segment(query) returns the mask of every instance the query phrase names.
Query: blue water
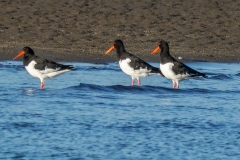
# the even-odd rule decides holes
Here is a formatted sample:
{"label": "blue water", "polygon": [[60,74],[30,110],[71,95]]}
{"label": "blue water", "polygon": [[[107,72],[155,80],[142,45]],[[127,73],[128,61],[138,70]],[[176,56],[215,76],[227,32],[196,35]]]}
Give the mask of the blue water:
{"label": "blue water", "polygon": [[[40,90],[40,81],[30,76],[25,69],[20,61],[0,61],[0,68],[0,145],[0,159],[72,159],[125,159],[142,160],[151,159],[157,160],[162,159],[177,159],[181,160],[186,159],[225,159],[240,159],[240,68],[238,63],[222,63],[196,62],[186,63],[191,67],[207,74],[209,78],[202,78],[180,81],[180,90],[172,89],[172,82],[159,76],[151,76],[142,79],[142,86],[131,86],[131,78],[122,73],[117,63],[100,64],[80,63],[67,63],[75,66],[76,70],[45,81],[45,90]],[[151,65],[158,67],[158,62]]]}

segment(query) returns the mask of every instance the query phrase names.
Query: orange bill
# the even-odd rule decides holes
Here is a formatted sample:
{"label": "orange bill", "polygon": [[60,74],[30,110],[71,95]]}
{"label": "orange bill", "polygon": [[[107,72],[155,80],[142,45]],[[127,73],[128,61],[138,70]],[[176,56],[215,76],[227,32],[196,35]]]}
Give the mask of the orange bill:
{"label": "orange bill", "polygon": [[106,54],[110,53],[115,47],[114,46],[114,45],[110,47],[105,53]]}
{"label": "orange bill", "polygon": [[21,51],[17,56],[12,59],[15,60],[17,59],[25,54],[25,51]]}
{"label": "orange bill", "polygon": [[160,46],[157,47],[153,50],[151,54],[154,54],[160,50]]}

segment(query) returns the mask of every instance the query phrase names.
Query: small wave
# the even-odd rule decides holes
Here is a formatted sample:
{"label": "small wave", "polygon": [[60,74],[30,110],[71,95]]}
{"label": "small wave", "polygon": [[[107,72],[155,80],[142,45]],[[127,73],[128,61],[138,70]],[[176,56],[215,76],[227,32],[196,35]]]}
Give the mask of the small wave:
{"label": "small wave", "polygon": [[200,123],[196,121],[191,121],[189,122],[182,120],[182,123],[177,122],[173,120],[173,121],[166,120],[168,121],[163,121],[161,124],[161,126],[176,128],[181,129],[210,129],[214,130],[212,129],[217,129],[225,127],[225,125],[221,123],[206,122],[202,122]]}
{"label": "small wave", "polygon": [[120,71],[120,68],[107,67],[105,66],[103,67],[90,67],[86,68],[86,70],[93,71],[103,70],[114,71]]}
{"label": "small wave", "polygon": [[68,87],[77,90],[85,90],[92,91],[111,92],[120,92],[139,93],[149,93],[147,94],[156,93],[160,94],[171,93],[177,93],[175,94],[182,93],[186,94],[193,93],[200,93],[198,94],[207,93],[214,93],[218,91],[213,90],[197,88],[187,89],[176,89],[159,86],[147,86],[149,85],[143,86],[128,86],[118,85],[104,86],[91,84],[81,83],[78,86]]}
{"label": "small wave", "polygon": [[91,84],[81,83],[77,86],[69,87],[71,88],[79,90],[93,90],[98,91],[115,92],[162,92],[164,90],[168,90],[170,89],[158,86],[128,86],[118,85],[104,86]]}
{"label": "small wave", "polygon": [[105,71],[103,70],[112,71],[118,71],[121,69],[117,66],[115,66],[107,64],[97,64],[93,66],[77,66],[75,67],[77,71],[78,70],[91,71],[100,71],[98,70]]}
{"label": "small wave", "polygon": [[219,75],[208,76],[209,79],[222,80],[228,79],[232,79],[232,75],[228,74],[217,74]]}
{"label": "small wave", "polygon": [[34,123],[24,122],[12,122],[14,123],[9,123],[4,127],[3,128],[7,129],[12,128],[16,129],[29,128],[34,127]]}
{"label": "small wave", "polygon": [[240,73],[237,73],[236,76],[240,76]]}
{"label": "small wave", "polygon": [[181,92],[196,93],[215,93],[219,91],[210,89],[199,88],[193,88],[189,89],[184,89],[179,91]]}

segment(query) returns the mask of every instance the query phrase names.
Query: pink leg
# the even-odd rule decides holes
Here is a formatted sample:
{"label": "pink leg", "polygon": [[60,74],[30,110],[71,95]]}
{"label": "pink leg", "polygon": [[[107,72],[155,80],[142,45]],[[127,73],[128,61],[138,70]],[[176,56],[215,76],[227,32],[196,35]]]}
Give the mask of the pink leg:
{"label": "pink leg", "polygon": [[44,84],[45,86],[44,82],[41,82],[41,84],[40,89],[44,89]]}
{"label": "pink leg", "polygon": [[138,84],[140,87],[141,83],[140,78],[138,78]]}
{"label": "pink leg", "polygon": [[178,82],[172,81],[173,83],[173,88],[179,89],[179,85]]}
{"label": "pink leg", "polygon": [[179,89],[179,82],[177,80],[175,83],[175,88],[178,89]]}
{"label": "pink leg", "polygon": [[179,89],[179,84],[176,84],[176,88]]}
{"label": "pink leg", "polygon": [[173,88],[175,88],[175,81],[171,81],[173,82]]}
{"label": "pink leg", "polygon": [[134,86],[135,81],[133,77],[132,80],[132,86]]}

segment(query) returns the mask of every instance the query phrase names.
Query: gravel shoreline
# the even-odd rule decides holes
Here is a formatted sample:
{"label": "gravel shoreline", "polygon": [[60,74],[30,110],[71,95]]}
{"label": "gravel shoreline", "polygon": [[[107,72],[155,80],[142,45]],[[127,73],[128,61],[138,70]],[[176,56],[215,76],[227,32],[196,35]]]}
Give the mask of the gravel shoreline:
{"label": "gravel shoreline", "polygon": [[43,1],[23,0],[21,1],[0,1],[1,8],[0,12],[2,19],[0,23],[0,60],[11,60],[24,46],[28,46],[34,49],[36,55],[55,61],[92,62],[105,62],[116,61],[116,56],[113,51],[110,55],[104,55],[104,53],[112,44],[114,40],[120,39],[124,42],[126,50],[131,53],[136,55],[147,62],[159,62],[159,55],[150,55],[151,51],[158,45],[158,41],[162,39],[168,42],[170,46],[170,52],[174,57],[179,58],[183,61],[202,61],[225,62],[240,62],[240,1],[231,0],[219,1],[215,0],[211,1],[198,1],[190,0],[182,2],[174,1],[162,1],[142,0],[134,2],[116,1],[96,1],[98,0],[75,1],[61,0]]}

